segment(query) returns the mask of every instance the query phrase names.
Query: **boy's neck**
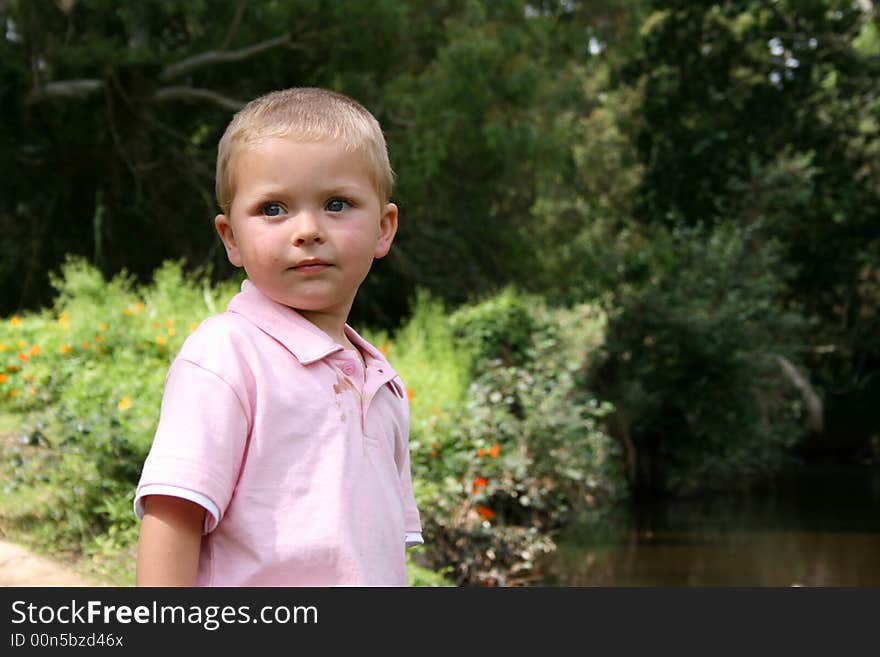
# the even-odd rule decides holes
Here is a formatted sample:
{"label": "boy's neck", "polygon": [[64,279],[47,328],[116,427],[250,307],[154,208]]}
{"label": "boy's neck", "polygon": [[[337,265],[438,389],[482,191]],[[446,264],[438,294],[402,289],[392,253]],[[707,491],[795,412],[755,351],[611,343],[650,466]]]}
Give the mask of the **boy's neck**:
{"label": "boy's neck", "polygon": [[318,312],[309,311],[305,311],[297,309],[297,312],[303,317],[330,337],[335,343],[340,345],[347,349],[357,350],[354,344],[350,341],[345,332],[345,321],[337,316]]}

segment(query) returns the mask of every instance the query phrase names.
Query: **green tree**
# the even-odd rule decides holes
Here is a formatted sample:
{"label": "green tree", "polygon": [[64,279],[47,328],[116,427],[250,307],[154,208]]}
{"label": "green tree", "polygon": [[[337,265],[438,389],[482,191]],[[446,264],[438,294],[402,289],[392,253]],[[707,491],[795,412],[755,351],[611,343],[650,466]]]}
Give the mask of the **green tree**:
{"label": "green tree", "polygon": [[377,264],[355,307],[354,319],[392,326],[406,311],[407,300],[419,285],[452,302],[513,282],[534,284],[543,259],[528,242],[537,238],[531,208],[543,180],[567,164],[566,132],[556,125],[583,102],[578,70],[598,65],[597,53],[627,25],[632,2],[622,0],[598,9],[587,2],[440,0],[425,3],[406,0],[266,3],[150,0],[122,5],[104,0],[7,0],[0,7],[5,24],[2,97],[7,129],[1,167],[17,173],[15,187],[8,187],[0,225],[8,239],[0,281],[0,304],[7,309],[38,306],[50,298],[47,271],[57,267],[67,252],[85,255],[109,276],[125,267],[143,280],[164,259],[184,257],[191,266],[212,265],[219,277],[232,273],[212,233],[214,149],[223,127],[243,101],[275,88],[294,85],[324,85],[355,96],[373,111],[385,127],[398,180],[395,198],[403,208],[398,248]]}
{"label": "green tree", "polygon": [[431,52],[418,44],[422,33],[408,34],[415,5],[394,0],[366,4],[354,1],[266,3],[150,0],[121,4],[105,0],[27,1],[0,2],[0,19],[7,28],[0,38],[0,93],[4,116],[0,170],[15,174],[4,176],[0,229],[4,233],[3,262],[0,272],[0,305],[8,310],[45,304],[51,295],[47,272],[58,267],[68,252],[85,255],[108,276],[126,268],[143,280],[165,259],[185,257],[191,267],[212,266],[220,277],[231,273],[212,229],[214,160],[217,141],[234,111],[256,95],[287,86],[325,85],[355,96],[385,120],[382,86]]}
{"label": "green tree", "polygon": [[790,276],[783,302],[807,318],[811,328],[800,355],[827,404],[828,434],[841,443],[852,437],[862,442],[880,426],[877,413],[856,412],[880,391],[880,356],[877,271],[880,266],[878,155],[880,147],[878,84],[877,10],[872,3],[829,0],[764,2],[732,0],[709,3],[657,1],[642,25],[639,46],[633,57],[620,68],[622,80],[640,99],[631,116],[632,138],[642,170],[633,214],[641,225],[674,227],[735,222],[752,231],[757,244],[777,241]]}

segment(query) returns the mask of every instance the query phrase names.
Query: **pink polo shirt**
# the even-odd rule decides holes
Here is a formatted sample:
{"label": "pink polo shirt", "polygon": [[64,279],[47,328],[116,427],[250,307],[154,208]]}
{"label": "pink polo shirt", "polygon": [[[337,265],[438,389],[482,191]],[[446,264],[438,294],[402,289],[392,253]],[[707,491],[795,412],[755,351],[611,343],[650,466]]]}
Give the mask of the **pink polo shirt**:
{"label": "pink polo shirt", "polygon": [[346,326],[346,334],[364,357],[366,369],[357,353],[342,347],[292,309],[268,299],[248,280],[223,313],[208,319],[188,338],[168,372],[157,431],[137,489],[134,509],[142,516],[142,499],[151,494],[173,494],[200,502],[207,510],[197,581],[198,586],[405,586],[404,537],[419,543],[421,528],[412,488],[408,442],[409,412],[405,386],[380,352]]}

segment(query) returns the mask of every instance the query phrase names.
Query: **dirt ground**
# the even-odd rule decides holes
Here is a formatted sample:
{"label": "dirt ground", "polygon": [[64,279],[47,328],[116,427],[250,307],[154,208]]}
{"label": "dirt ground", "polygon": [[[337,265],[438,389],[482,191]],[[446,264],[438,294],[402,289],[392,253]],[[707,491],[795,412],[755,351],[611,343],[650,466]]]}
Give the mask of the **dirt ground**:
{"label": "dirt ground", "polygon": [[13,587],[70,587],[99,586],[95,582],[89,581],[63,564],[35,554],[20,546],[4,541],[0,541],[0,586]]}

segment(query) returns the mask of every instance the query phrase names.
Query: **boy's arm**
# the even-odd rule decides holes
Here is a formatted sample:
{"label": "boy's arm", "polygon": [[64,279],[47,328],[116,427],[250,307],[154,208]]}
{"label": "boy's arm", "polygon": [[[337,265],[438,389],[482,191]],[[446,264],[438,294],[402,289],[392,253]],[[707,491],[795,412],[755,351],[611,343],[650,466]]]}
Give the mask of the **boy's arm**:
{"label": "boy's arm", "polygon": [[205,509],[186,499],[162,495],[150,495],[144,499],[144,512],[139,537],[136,579],[137,586],[194,586],[196,581]]}

